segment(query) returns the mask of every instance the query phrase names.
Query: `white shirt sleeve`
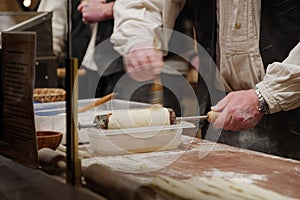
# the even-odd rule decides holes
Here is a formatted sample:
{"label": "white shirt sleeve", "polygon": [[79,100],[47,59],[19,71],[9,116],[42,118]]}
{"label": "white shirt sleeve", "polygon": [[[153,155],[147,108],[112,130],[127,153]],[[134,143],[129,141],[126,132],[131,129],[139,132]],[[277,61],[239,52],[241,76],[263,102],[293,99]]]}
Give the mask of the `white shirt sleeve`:
{"label": "white shirt sleeve", "polygon": [[[114,31],[111,37],[111,41],[115,46],[115,50],[119,52],[122,56],[123,55],[128,52],[135,44],[142,43],[146,43],[153,47],[160,49],[166,49],[167,43],[168,41],[164,39],[162,40],[161,36],[165,36],[163,32],[162,27],[172,28],[177,16],[182,8],[186,0],[116,0],[114,7],[114,16],[115,22],[114,27]],[[169,13],[173,13],[170,16]]]}
{"label": "white shirt sleeve", "polygon": [[55,55],[63,55],[64,53],[66,37],[67,23],[67,10],[66,12],[67,6],[67,1],[65,0],[55,0],[57,1],[49,0],[41,0],[41,1],[38,8],[38,12],[53,12],[52,23],[53,44],[53,51]]}
{"label": "white shirt sleeve", "polygon": [[282,63],[276,62],[273,63],[268,66],[266,74],[262,82],[258,83],[257,86],[259,90],[262,94],[269,105],[270,113],[275,113],[281,111],[286,111],[294,109],[300,106],[300,42],[292,51],[291,51],[289,55]]}

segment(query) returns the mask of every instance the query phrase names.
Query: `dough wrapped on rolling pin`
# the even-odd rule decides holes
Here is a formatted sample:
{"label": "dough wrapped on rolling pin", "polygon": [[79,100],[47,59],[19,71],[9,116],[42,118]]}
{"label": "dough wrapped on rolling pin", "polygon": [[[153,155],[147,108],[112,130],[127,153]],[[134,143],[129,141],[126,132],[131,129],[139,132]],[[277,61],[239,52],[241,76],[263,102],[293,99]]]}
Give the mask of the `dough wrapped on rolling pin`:
{"label": "dough wrapped on rolling pin", "polygon": [[95,122],[99,124],[101,129],[115,129],[132,128],[152,126],[156,126],[171,125],[176,124],[176,114],[172,109],[163,107],[158,105],[155,105],[148,108],[131,109],[117,110],[112,111],[110,114],[100,115],[96,116]]}

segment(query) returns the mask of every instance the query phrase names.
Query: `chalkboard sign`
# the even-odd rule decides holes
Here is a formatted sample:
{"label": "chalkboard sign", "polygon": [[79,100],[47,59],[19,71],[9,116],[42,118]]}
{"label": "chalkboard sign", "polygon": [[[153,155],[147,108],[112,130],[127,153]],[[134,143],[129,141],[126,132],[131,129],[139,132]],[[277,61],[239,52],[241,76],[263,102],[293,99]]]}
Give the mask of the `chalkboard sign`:
{"label": "chalkboard sign", "polygon": [[34,120],[33,99],[33,92],[35,76],[36,37],[36,33],[30,32],[2,32],[1,70],[1,102],[2,130],[0,134],[0,153],[31,167],[38,167],[37,145]]}

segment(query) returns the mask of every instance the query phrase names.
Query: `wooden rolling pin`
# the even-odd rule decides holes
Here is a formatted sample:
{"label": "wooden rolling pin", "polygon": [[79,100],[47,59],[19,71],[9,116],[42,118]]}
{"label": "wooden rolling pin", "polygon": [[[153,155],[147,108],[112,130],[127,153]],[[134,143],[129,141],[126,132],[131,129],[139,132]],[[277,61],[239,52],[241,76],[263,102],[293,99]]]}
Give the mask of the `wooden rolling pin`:
{"label": "wooden rolling pin", "polygon": [[139,199],[147,200],[174,200],[174,198],[169,198],[165,195],[159,193],[154,189],[152,188],[137,182],[124,175],[119,172],[113,170],[98,164],[93,164],[83,170],[83,175],[88,188],[98,193],[111,200],[141,200]]}
{"label": "wooden rolling pin", "polygon": [[109,94],[97,100],[96,101],[89,104],[83,107],[78,109],[78,112],[81,113],[87,111],[104,103],[112,99],[117,96],[117,93],[113,93]]}
{"label": "wooden rolling pin", "polygon": [[51,149],[47,148],[43,148],[38,151],[38,158],[41,170],[44,171],[49,174],[61,174],[65,172],[66,168],[66,155],[58,151],[54,151]]}
{"label": "wooden rolling pin", "polygon": [[217,119],[220,114],[219,112],[211,111],[206,115],[197,116],[181,117],[176,117],[176,121],[187,121],[202,120],[207,120],[211,123],[214,123],[216,119]]}
{"label": "wooden rolling pin", "polygon": [[163,105],[163,101],[164,97],[163,92],[163,87],[161,81],[160,75],[156,75],[156,77],[155,77],[151,86],[151,92],[150,90],[151,96],[150,103],[152,104],[156,104]]}
{"label": "wooden rolling pin", "polygon": [[220,112],[213,111],[209,111],[211,112],[208,112],[207,116],[207,120],[211,123],[214,123],[219,116],[220,114]]}

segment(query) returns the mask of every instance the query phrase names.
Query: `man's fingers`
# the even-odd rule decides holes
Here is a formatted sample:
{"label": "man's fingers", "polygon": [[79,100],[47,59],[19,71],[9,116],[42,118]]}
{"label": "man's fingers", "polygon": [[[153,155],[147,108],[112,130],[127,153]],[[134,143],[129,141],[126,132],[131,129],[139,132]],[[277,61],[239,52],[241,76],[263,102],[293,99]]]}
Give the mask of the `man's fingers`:
{"label": "man's fingers", "polygon": [[85,6],[86,5],[86,1],[81,1],[77,8],[77,11],[78,9],[81,13],[82,11],[82,10]]}
{"label": "man's fingers", "polygon": [[153,49],[152,51],[148,52],[148,55],[147,55],[150,62],[154,68],[162,68],[164,64],[163,61],[163,56],[161,51],[159,50],[157,50]]}
{"label": "man's fingers", "polygon": [[144,58],[140,60],[140,59],[134,56],[132,57],[128,57],[127,59],[125,68],[129,76],[135,80],[139,81],[143,81],[151,79],[152,77],[150,69],[149,64],[144,64],[145,62],[147,63]]}
{"label": "man's fingers", "polygon": [[161,51],[153,48],[147,47],[141,47],[137,46],[132,48],[132,49],[125,58],[125,68],[128,73],[130,77],[138,81],[144,81],[152,79],[158,74],[160,73],[163,66],[163,56]]}
{"label": "man's fingers", "polygon": [[154,76],[160,74],[163,68],[164,63],[159,61],[156,62],[152,64],[152,68],[153,74]]}
{"label": "man's fingers", "polygon": [[154,52],[151,52],[150,55],[147,56],[150,63],[151,63],[150,68],[151,66],[151,70],[153,77],[158,74],[160,74],[162,69],[164,65],[162,52],[159,50],[154,50]]}
{"label": "man's fingers", "polygon": [[220,128],[224,128],[224,126],[226,126],[231,121],[231,117],[227,112],[225,109],[224,112],[223,110],[213,124],[215,126],[213,127]]}
{"label": "man's fingers", "polygon": [[220,112],[225,108],[229,101],[229,96],[226,96],[226,97],[219,101],[216,106],[211,107],[211,110],[218,112]]}

